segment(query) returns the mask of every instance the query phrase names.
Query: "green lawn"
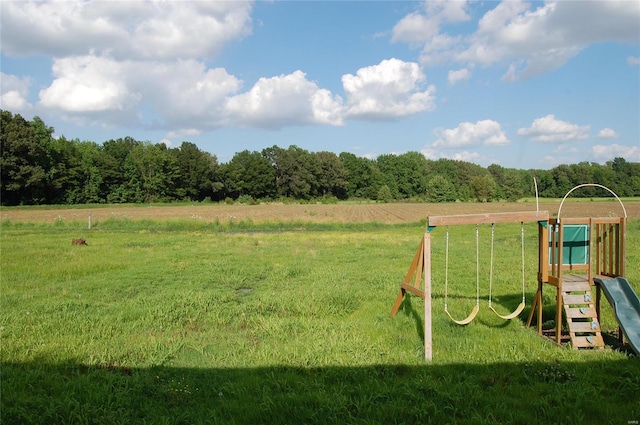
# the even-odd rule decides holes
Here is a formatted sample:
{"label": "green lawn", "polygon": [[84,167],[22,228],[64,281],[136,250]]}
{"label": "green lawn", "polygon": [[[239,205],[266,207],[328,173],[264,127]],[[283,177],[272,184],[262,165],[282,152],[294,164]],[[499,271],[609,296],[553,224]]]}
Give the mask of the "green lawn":
{"label": "green lawn", "polygon": [[[640,420],[640,361],[607,337],[612,347],[599,351],[577,351],[555,345],[524,325],[530,308],[525,309],[520,320],[504,322],[487,308],[488,286],[489,229],[481,228],[481,310],[475,321],[466,327],[455,326],[444,313],[444,229],[434,230],[433,363],[424,363],[422,299],[408,296],[396,318],[388,314],[423,234],[423,225],[296,225],[221,224],[111,220],[86,231],[86,223],[1,224],[1,424],[150,424],[451,423],[627,423]],[[475,237],[473,227],[451,229],[448,306],[455,317],[465,317],[475,304]],[[519,226],[505,225],[496,230],[494,304],[503,314],[515,308],[521,299]],[[640,220],[630,220],[627,237],[628,280],[640,293]],[[526,226],[526,299],[530,303],[536,288],[536,228]],[[603,304],[603,327],[612,330],[618,329],[609,305]],[[545,321],[554,318],[553,290],[545,291]],[[87,237],[88,246],[71,246],[71,238]]]}

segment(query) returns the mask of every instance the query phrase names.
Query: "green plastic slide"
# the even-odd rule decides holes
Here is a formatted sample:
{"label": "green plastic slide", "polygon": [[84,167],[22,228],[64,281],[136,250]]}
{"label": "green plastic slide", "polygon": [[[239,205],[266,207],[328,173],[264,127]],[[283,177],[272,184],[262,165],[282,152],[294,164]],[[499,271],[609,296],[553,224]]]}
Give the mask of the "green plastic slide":
{"label": "green plastic slide", "polygon": [[640,355],[640,300],[629,283],[624,277],[608,278],[594,277],[595,282],[600,285],[606,297],[613,307],[615,316],[629,344],[636,354]]}

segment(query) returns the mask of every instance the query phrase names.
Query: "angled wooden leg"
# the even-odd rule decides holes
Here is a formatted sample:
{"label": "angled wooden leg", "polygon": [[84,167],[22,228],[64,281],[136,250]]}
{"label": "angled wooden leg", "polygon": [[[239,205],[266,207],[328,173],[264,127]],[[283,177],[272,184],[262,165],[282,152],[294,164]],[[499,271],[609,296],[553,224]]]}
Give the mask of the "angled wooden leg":
{"label": "angled wooden leg", "polygon": [[397,313],[403,301],[406,292],[404,288],[401,288],[395,301],[390,313],[390,317],[394,317]]}
{"label": "angled wooden leg", "polygon": [[538,316],[537,317],[537,322],[538,334],[542,335],[542,285],[541,281],[538,285],[538,289],[535,295],[530,313],[527,322],[527,327],[530,327],[532,324],[534,315]]}
{"label": "angled wooden leg", "polygon": [[538,303],[539,291],[537,291],[534,298],[530,313],[528,317],[527,323],[527,327],[531,326],[534,315],[536,312],[536,308]]}
{"label": "angled wooden leg", "polygon": [[[421,242],[413,259],[410,267],[401,285],[411,285],[412,280],[416,274],[420,277],[422,276],[422,268],[424,264],[424,241]],[[390,313],[390,317],[394,317],[398,311],[406,293],[406,289],[401,286],[401,287]],[[419,278],[417,278],[412,285],[418,290],[420,286]]]}

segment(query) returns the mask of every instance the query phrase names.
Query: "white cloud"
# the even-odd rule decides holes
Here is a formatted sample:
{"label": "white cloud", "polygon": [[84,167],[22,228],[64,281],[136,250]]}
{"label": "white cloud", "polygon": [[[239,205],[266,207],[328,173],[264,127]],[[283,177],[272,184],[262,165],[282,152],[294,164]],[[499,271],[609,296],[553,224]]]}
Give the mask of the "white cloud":
{"label": "white cloud", "polygon": [[411,44],[426,43],[439,34],[441,24],[448,23],[455,23],[467,21],[471,19],[466,11],[467,5],[466,0],[447,1],[445,0],[429,0],[424,2],[424,9],[423,13],[417,12],[410,13],[400,20],[394,27],[392,33],[392,42],[407,42]]}
{"label": "white cloud", "polygon": [[521,0],[505,0],[485,13],[478,23],[477,31],[469,35],[451,35],[440,30],[443,24],[450,22],[435,14],[415,12],[402,19],[394,29],[392,41],[403,41],[422,44],[421,62],[425,65],[448,63],[463,63],[467,66],[474,64],[486,66],[507,66],[502,80],[514,81],[528,78],[558,68],[591,44],[611,41],[636,43],[640,36],[640,2],[622,0],[606,1],[547,1],[543,5],[535,6]]}
{"label": "white cloud", "polygon": [[475,123],[465,122],[459,124],[458,127],[451,129],[439,129],[433,132],[439,138],[432,144],[435,147],[458,148],[459,147],[483,145],[497,146],[510,144],[509,140],[498,122],[491,120],[482,120]]}
{"label": "white cloud", "polygon": [[614,130],[610,128],[604,128],[598,132],[597,137],[603,139],[614,139],[619,137],[619,134]]}
{"label": "white cloud", "polygon": [[171,131],[166,134],[166,139],[175,139],[182,138],[186,136],[197,136],[203,133],[200,130],[196,129],[178,129],[180,130]]}
{"label": "white cloud", "polygon": [[581,126],[556,119],[551,113],[550,115],[536,119],[529,128],[521,128],[516,132],[520,136],[530,137],[532,141],[536,142],[551,143],[557,143],[584,139],[588,138],[589,134],[590,126]]}
{"label": "white cloud", "polygon": [[467,80],[471,77],[471,71],[466,68],[462,68],[458,70],[450,70],[448,73],[448,80],[449,84],[453,85],[460,81]]}
{"label": "white cloud", "polygon": [[380,64],[358,69],[356,75],[349,74],[343,75],[342,81],[347,100],[347,108],[346,115],[351,118],[367,120],[382,119],[392,119],[435,109],[435,87],[431,85],[423,91],[423,84],[426,80],[426,76],[419,67],[417,63],[405,62],[394,58],[387,60],[383,60]]}
{"label": "white cloud", "polygon": [[436,160],[440,157],[439,155],[439,151],[435,149],[432,147],[426,147],[420,150],[420,152],[425,156],[425,158],[432,160]]}
{"label": "white cloud", "polygon": [[345,117],[364,119],[392,119],[431,109],[434,105],[433,86],[421,91],[420,85],[426,78],[416,63],[407,63],[393,59],[372,67],[360,69],[356,76],[348,75],[344,77],[346,91],[349,97],[348,112],[342,98],[308,80],[304,72],[298,70],[291,74],[259,79],[247,92],[239,93],[243,82],[220,68],[207,68],[204,63],[193,59],[170,61],[149,60],[133,61],[118,61],[109,57],[89,55],[55,59],[53,65],[54,79],[51,84],[40,91],[40,105],[49,109],[57,110],[67,119],[81,124],[94,123],[98,113],[105,124],[127,124],[134,123],[184,134],[188,130],[206,131],[228,125],[268,128],[272,129],[298,125],[343,125]]}
{"label": "white cloud", "polygon": [[[227,44],[251,33],[252,2],[177,2],[155,0],[127,2],[111,2],[88,0],[72,0],[61,2],[41,1],[1,2],[2,52],[6,55],[53,55],[52,72],[54,79],[49,86],[40,90],[40,106],[55,110],[64,118],[82,124],[100,121],[106,124],[126,124],[135,123],[174,130],[195,128],[199,130],[215,128],[224,124],[228,118],[224,108],[229,96],[237,93],[243,83],[220,68],[206,68],[203,59],[213,57]],[[15,95],[9,93],[6,99],[16,103]]]}
{"label": "white cloud", "polygon": [[467,0],[426,0],[425,2],[427,13],[428,15],[435,16],[443,22],[450,23],[457,23],[469,21],[471,18],[467,13],[466,9],[468,8]]}
{"label": "white cloud", "polygon": [[226,109],[228,97],[238,92],[242,86],[242,82],[221,68],[206,68],[204,63],[194,60],[171,62],[147,62],[139,63],[130,77],[133,86],[142,93],[145,99],[164,119],[164,127],[171,129],[181,129],[202,130],[216,128],[226,124],[229,118]]}
{"label": "white cloud", "polygon": [[450,159],[474,163],[481,163],[485,158],[485,157],[476,152],[462,151],[463,152],[458,152],[451,156]]}
{"label": "white cloud", "polygon": [[59,2],[43,1],[2,2],[1,24],[3,32],[3,42],[2,49],[5,54],[19,55],[34,54],[50,54],[58,57],[108,54],[119,59],[134,59],[138,58],[161,59],[210,57],[216,54],[228,43],[251,33],[251,2],[179,2],[151,1],[115,2],[74,0]]}
{"label": "white cloud", "polygon": [[432,147],[426,147],[420,151],[427,159],[434,160],[443,159],[443,158],[474,163],[479,164],[484,163],[488,164],[494,161],[478,152],[473,152],[465,150],[458,152],[453,152],[446,150],[439,150]]}
{"label": "white cloud", "polygon": [[52,69],[55,79],[49,87],[40,91],[40,103],[44,106],[50,108],[58,108],[66,112],[91,112],[112,110],[121,111],[133,108],[140,99],[140,94],[133,91],[127,86],[126,76],[130,63],[119,63],[109,59],[93,56],[84,56],[82,57],[73,57],[54,60]]}
{"label": "white cloud", "polygon": [[227,110],[231,117],[233,122],[239,125],[269,128],[279,128],[290,125],[318,124],[343,125],[341,113],[342,107],[342,99],[337,96],[332,96],[328,90],[320,89],[317,84],[306,79],[306,74],[298,70],[291,74],[268,78],[262,78],[247,92],[233,97],[228,101]]}
{"label": "white cloud", "polygon": [[32,108],[32,104],[28,101],[29,89],[31,82],[30,78],[26,77],[22,78],[0,72],[0,109],[9,110],[20,113],[21,112],[29,112]]}
{"label": "white cloud", "polygon": [[630,65],[640,65],[640,58],[638,57],[630,56],[628,57],[627,58],[627,63]]}
{"label": "white cloud", "polygon": [[69,119],[82,123],[90,120],[98,113],[104,113],[105,121],[113,123],[128,123],[137,120],[142,123],[146,118],[135,112],[143,103],[151,105],[155,112],[160,113],[163,121],[153,125],[173,129],[193,128],[210,129],[224,124],[227,118],[224,110],[228,96],[237,92],[241,86],[241,82],[221,68],[206,69],[204,64],[195,60],[161,61],[117,61],[112,58],[89,56],[54,59],[53,70],[55,78],[50,86],[40,91],[40,104],[46,108],[57,109]]}
{"label": "white cloud", "polygon": [[592,154],[596,160],[603,162],[613,159],[617,157],[622,157],[631,162],[640,162],[640,146],[628,146],[616,144],[611,145],[595,145],[592,149]]}
{"label": "white cloud", "polygon": [[[128,2],[111,2],[95,0],[69,0],[63,2],[41,1],[1,2],[2,52],[5,56],[40,55],[52,57],[52,81],[39,89],[39,101],[36,105],[77,124],[134,125],[163,130],[178,137],[193,131],[201,132],[229,125],[275,128],[299,125],[343,125],[346,119],[392,119],[435,109],[435,87],[425,85],[426,77],[418,64],[391,59],[342,77],[346,100],[308,80],[304,72],[261,78],[243,93],[243,82],[222,68],[212,67],[207,60],[219,53],[226,45],[251,33],[253,2],[194,2],[151,0]],[[465,3],[425,2],[425,10],[440,23],[468,20]],[[32,108],[28,101],[28,84],[11,88],[3,84],[2,104],[13,110]]]}
{"label": "white cloud", "polygon": [[433,19],[429,19],[421,13],[414,12],[401,19],[393,28],[391,41],[396,42],[401,41],[411,43],[425,43],[431,38],[437,35],[439,31],[439,22]]}

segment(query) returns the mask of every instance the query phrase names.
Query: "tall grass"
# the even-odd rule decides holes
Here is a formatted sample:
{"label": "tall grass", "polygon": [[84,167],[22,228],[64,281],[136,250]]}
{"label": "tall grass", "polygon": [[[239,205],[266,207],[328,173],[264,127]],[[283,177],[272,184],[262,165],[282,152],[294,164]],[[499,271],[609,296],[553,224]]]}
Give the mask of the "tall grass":
{"label": "tall grass", "polygon": [[[489,227],[480,228],[481,312],[472,324],[461,328],[444,316],[444,228],[433,231],[434,267],[433,364],[424,365],[422,300],[408,296],[395,319],[387,316],[424,230],[424,223],[398,226],[366,225],[312,225],[308,223],[203,223],[187,220],[167,222],[108,220],[88,231],[83,222],[46,225],[3,223],[1,238],[1,423],[67,423],[186,423],[525,423],[623,423],[640,419],[640,363],[610,338],[611,347],[597,352],[574,351],[567,347],[558,347],[526,328],[522,320],[502,321],[486,308],[488,293]],[[449,308],[455,316],[466,315],[475,302],[475,236],[473,227],[450,228]],[[505,225],[496,230],[494,304],[504,314],[517,306],[521,296],[519,226]],[[632,220],[628,230],[628,280],[640,291],[639,251],[640,220]],[[536,226],[526,229],[526,299],[530,303],[536,288]],[[603,305],[603,323],[612,332],[617,328],[610,307]],[[554,301],[550,290],[545,296],[545,319],[553,317]],[[89,246],[71,246],[70,238],[85,237]]]}

